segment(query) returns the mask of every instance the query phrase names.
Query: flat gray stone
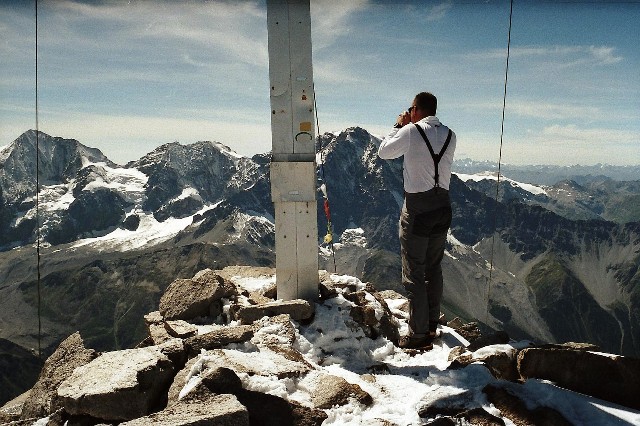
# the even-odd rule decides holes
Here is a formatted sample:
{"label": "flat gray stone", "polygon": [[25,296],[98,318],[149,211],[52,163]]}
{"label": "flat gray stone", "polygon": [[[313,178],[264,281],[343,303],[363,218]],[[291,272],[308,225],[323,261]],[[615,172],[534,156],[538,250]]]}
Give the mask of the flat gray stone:
{"label": "flat gray stone", "polygon": [[200,353],[202,349],[208,350],[221,348],[226,345],[232,343],[241,343],[250,340],[254,334],[253,326],[247,325],[241,326],[231,326],[221,327],[218,329],[205,334],[194,336],[189,338],[184,341],[185,345],[188,349],[190,356],[194,356]]}
{"label": "flat gray stone", "polygon": [[245,306],[241,306],[237,305],[233,307],[232,312],[233,317],[239,320],[243,324],[250,324],[266,316],[271,317],[283,314],[288,314],[294,320],[301,321],[311,319],[314,314],[314,305],[308,301],[300,299],[286,301],[276,301],[257,305]]}
{"label": "flat gray stone", "polygon": [[193,336],[197,334],[198,328],[194,325],[187,322],[183,320],[170,320],[165,322],[164,326],[167,332],[173,337],[184,339]]}
{"label": "flat gray stone", "polygon": [[144,315],[144,320],[147,325],[161,323],[165,320],[159,311],[155,311]]}

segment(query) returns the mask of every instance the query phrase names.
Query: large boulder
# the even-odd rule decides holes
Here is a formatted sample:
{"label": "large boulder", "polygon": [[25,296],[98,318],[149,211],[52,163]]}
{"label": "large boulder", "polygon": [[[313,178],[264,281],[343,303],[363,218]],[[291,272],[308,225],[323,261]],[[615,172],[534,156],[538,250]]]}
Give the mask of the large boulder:
{"label": "large boulder", "polygon": [[220,299],[225,295],[226,291],[224,280],[219,276],[213,273],[209,273],[203,276],[197,276],[192,279],[179,279],[170,284],[160,300],[159,307],[160,314],[167,320],[188,320],[200,317],[210,316],[215,302]]}
{"label": "large boulder", "polygon": [[174,375],[173,363],[157,347],[146,347],[105,353],[89,363],[74,370],[73,374],[58,387],[58,395],[66,412],[72,415],[85,415],[110,421],[122,421],[131,420],[148,414],[159,407]]}
{"label": "large boulder", "polygon": [[45,417],[62,407],[57,397],[57,391],[60,384],[71,376],[75,368],[86,365],[98,356],[95,350],[86,348],[79,332],[76,332],[63,341],[45,363],[39,377],[24,404],[21,415],[22,419],[38,418]]}
{"label": "large boulder", "polygon": [[551,347],[549,348],[528,348],[521,351],[518,355],[517,364],[520,375],[524,378],[537,378],[551,381],[562,387],[636,409],[640,409],[640,359],[630,358],[580,350]]}
{"label": "large boulder", "polygon": [[[241,366],[234,362],[232,368],[222,367],[226,359],[215,358],[214,353],[219,351],[213,351],[189,361],[185,367],[176,376],[169,392],[169,407],[206,399],[208,394],[233,394],[248,411],[251,424],[280,426],[285,425],[308,426],[319,426],[328,417],[323,411],[306,407],[294,402],[286,400],[280,397],[259,392],[243,389],[242,382],[233,369],[253,375],[260,368],[260,364],[255,364],[252,371],[246,366]],[[252,361],[258,362],[268,358],[253,358]],[[236,352],[235,356],[239,358],[244,357],[242,353]],[[276,363],[283,360],[275,358]]]}
{"label": "large boulder", "polygon": [[252,425],[277,426],[291,425],[300,426],[320,426],[328,417],[324,411],[317,409],[302,406],[302,405],[293,401],[288,401],[277,396],[243,389],[237,393],[238,400],[249,410],[250,421]]}

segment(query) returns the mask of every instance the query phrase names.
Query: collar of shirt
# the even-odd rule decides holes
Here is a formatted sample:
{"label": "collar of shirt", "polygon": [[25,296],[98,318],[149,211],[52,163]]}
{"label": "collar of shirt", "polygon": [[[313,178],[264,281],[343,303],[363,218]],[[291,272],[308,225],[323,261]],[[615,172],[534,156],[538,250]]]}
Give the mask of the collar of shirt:
{"label": "collar of shirt", "polygon": [[439,120],[436,116],[428,116],[419,121],[419,122],[427,124],[433,126],[440,126],[441,124]]}

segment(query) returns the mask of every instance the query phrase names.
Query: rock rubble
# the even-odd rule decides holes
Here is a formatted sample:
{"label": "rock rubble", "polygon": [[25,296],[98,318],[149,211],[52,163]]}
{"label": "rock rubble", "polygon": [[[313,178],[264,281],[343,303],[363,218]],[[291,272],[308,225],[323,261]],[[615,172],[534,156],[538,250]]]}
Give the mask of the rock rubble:
{"label": "rock rubble", "polygon": [[[86,349],[78,332],[68,337],[47,360],[37,383],[30,392],[0,408],[0,423],[15,426],[32,424],[39,419],[38,425],[61,426],[99,425],[103,424],[180,426],[191,425],[320,425],[328,417],[325,410],[357,402],[365,408],[376,401],[359,385],[328,373],[301,353],[298,324],[312,325],[317,309],[326,309],[321,301],[340,296],[352,328],[360,329],[366,338],[375,339],[380,336],[397,345],[399,318],[406,318],[408,305],[399,301],[392,310],[385,301],[403,298],[398,293],[378,293],[371,285],[357,286],[333,281],[328,273],[320,273],[319,302],[275,300],[274,286],[248,291],[238,284],[245,276],[274,276],[272,269],[232,267],[221,271],[204,270],[190,279],[178,279],[170,285],[161,300],[159,310],[145,315],[149,336],[137,348],[101,353]],[[427,394],[416,409],[421,417],[439,417],[435,424],[504,424],[503,420],[477,406],[477,392],[485,393],[486,399],[517,424],[569,424],[561,414],[549,408],[529,409],[520,396],[522,383],[529,378],[549,380],[567,388],[631,407],[640,408],[634,398],[640,391],[640,361],[597,353],[592,346],[577,344],[514,347],[505,333],[481,336],[476,324],[463,322],[456,318],[447,324],[469,339],[470,345],[453,348],[449,354],[449,369],[458,369],[477,364],[497,380],[480,390],[470,390],[444,400]],[[254,380],[277,380],[294,384],[309,393],[309,400],[303,403],[259,391]],[[384,362],[369,366],[370,374],[362,374],[363,381],[375,383],[375,374],[386,374],[390,369]],[[482,351],[489,344],[494,350]]]}

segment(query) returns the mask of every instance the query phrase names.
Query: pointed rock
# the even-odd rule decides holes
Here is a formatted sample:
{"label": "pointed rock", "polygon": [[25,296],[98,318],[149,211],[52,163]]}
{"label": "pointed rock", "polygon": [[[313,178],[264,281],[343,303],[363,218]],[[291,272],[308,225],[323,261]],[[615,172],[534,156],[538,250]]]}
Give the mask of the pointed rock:
{"label": "pointed rock", "polygon": [[168,357],[155,347],[132,349],[105,353],[88,364],[75,369],[72,375],[62,383],[58,389],[58,395],[66,412],[72,415],[86,415],[105,420],[114,421],[131,420],[148,414],[157,407],[173,376],[174,368]]}
{"label": "pointed rock", "polygon": [[86,348],[79,332],[77,332],[66,338],[46,361],[41,372],[38,380],[32,389],[23,407],[21,417],[22,419],[39,418],[45,417],[62,407],[57,397],[57,389],[63,381],[72,375],[74,369],[87,364],[98,356],[95,350]]}

